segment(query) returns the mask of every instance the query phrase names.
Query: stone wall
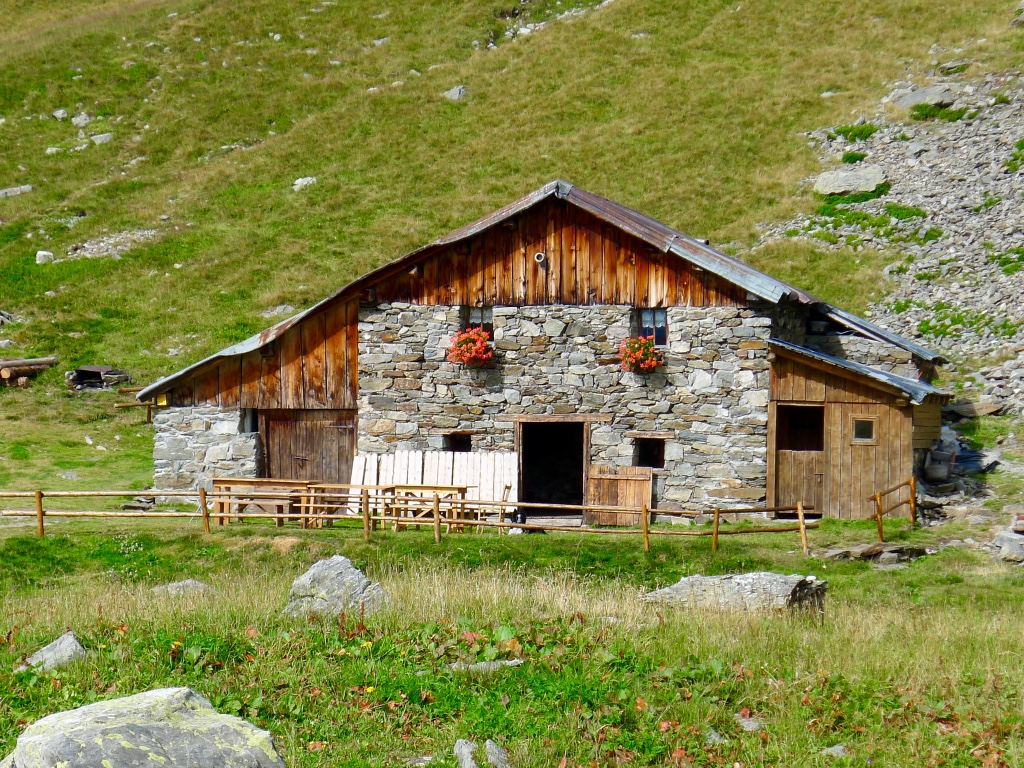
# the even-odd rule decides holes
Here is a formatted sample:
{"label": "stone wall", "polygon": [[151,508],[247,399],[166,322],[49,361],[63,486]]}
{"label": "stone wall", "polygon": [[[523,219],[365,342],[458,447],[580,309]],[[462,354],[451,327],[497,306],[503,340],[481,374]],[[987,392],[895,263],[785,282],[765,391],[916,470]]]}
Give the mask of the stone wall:
{"label": "stone wall", "polygon": [[496,361],[489,369],[466,369],[445,360],[450,337],[459,327],[459,307],[394,304],[361,307],[359,351],[359,452],[443,449],[445,432],[471,431],[474,450],[513,450],[515,425],[507,416],[521,414],[612,414],[612,422],[592,424],[592,463],[630,466],[635,446],[625,431],[672,431],[676,437],[666,442],[664,470],[656,470],[656,498],[662,508],[700,508],[721,497],[757,499],[765,495],[768,380],[767,344],[772,324],[768,308],[669,308],[665,366],[655,374],[641,375],[621,371],[618,362],[618,343],[630,333],[630,306],[494,307],[493,312]]}
{"label": "stone wall", "polygon": [[908,351],[887,343],[852,335],[808,335],[804,343],[808,347],[830,355],[855,362],[912,379],[918,379],[921,373],[913,360],[912,354]]}
{"label": "stone wall", "polygon": [[254,477],[259,474],[259,434],[241,432],[241,414],[239,410],[205,406],[201,407],[176,407],[159,410],[154,414],[154,487],[159,490],[191,490],[203,485],[210,491],[212,478],[216,476],[235,477]]}

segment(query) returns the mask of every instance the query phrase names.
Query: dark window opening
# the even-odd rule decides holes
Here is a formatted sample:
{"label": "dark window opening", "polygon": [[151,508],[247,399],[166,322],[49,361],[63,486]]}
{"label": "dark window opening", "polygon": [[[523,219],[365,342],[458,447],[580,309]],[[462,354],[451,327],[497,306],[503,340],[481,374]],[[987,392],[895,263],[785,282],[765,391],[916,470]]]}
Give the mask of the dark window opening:
{"label": "dark window opening", "polygon": [[[582,505],[584,497],[584,487],[583,483],[585,458],[584,447],[586,425],[581,422],[526,422],[521,425],[520,455],[521,469],[520,501],[530,503],[564,505]],[[565,514],[565,510],[529,508],[527,514]]]}
{"label": "dark window opening", "polygon": [[452,433],[444,436],[443,443],[443,450],[450,452],[471,452],[472,448],[472,435],[469,433]]}
{"label": "dark window opening", "polygon": [[854,440],[870,441],[874,440],[874,419],[854,419]]}
{"label": "dark window opening", "polygon": [[778,450],[797,451],[824,451],[824,406],[794,406],[778,405],[776,411],[776,446]]}
{"label": "dark window opening", "polygon": [[488,306],[482,307],[463,306],[461,310],[461,326],[462,330],[467,330],[473,328],[481,328],[487,332],[492,339],[493,337],[493,308]]}
{"label": "dark window opening", "polygon": [[241,409],[241,415],[239,429],[240,433],[247,434],[257,433],[259,430],[258,426],[257,409]]}
{"label": "dark window opening", "polygon": [[657,438],[635,438],[634,445],[634,466],[655,468],[659,469],[664,468],[665,462],[665,440]]}
{"label": "dark window opening", "polygon": [[667,346],[667,309],[649,308],[635,309],[633,321],[633,331],[636,335],[646,337],[653,337],[656,346]]}

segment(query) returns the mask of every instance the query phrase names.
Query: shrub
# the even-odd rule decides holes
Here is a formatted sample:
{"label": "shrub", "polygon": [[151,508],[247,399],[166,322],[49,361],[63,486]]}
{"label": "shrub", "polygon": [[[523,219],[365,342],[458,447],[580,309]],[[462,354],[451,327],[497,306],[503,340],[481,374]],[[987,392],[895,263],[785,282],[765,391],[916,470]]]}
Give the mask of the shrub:
{"label": "shrub", "polygon": [[842,162],[844,163],[851,164],[860,162],[866,158],[866,154],[861,152],[847,151],[842,157]]}
{"label": "shrub", "polygon": [[1015,150],[1011,155],[1010,159],[1003,165],[1009,172],[1014,173],[1018,171],[1024,164],[1024,138],[1015,143]]}
{"label": "shrub", "polygon": [[925,218],[927,214],[924,210],[919,208],[899,205],[900,204],[889,203],[884,206],[889,215],[898,220],[906,220],[914,218]]}
{"label": "shrub", "polygon": [[878,131],[878,127],[869,123],[865,123],[860,125],[850,125],[835,127],[834,134],[842,137],[849,141],[864,141],[871,137],[874,133]]}
{"label": "shrub", "polygon": [[619,348],[622,369],[638,373],[650,373],[665,362],[663,353],[655,347],[653,336],[649,337],[641,337],[625,338]]}
{"label": "shrub", "polygon": [[486,364],[494,360],[494,350],[489,344],[489,333],[480,327],[474,327],[457,333],[450,338],[452,345],[447,356],[448,362],[474,367]]}
{"label": "shrub", "polygon": [[955,122],[964,118],[968,111],[966,108],[954,109],[935,105],[919,104],[913,107],[910,112],[910,118],[921,121],[938,119],[948,122]]}

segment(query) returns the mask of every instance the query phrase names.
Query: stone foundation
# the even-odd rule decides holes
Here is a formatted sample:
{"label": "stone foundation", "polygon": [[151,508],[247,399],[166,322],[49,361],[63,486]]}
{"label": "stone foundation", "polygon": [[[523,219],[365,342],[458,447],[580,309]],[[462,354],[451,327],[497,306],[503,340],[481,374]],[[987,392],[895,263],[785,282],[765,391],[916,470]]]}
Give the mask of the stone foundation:
{"label": "stone foundation", "polygon": [[767,345],[772,323],[768,308],[669,308],[665,365],[654,374],[640,375],[619,370],[618,345],[630,332],[630,306],[493,307],[495,362],[490,368],[469,369],[445,361],[450,336],[460,328],[458,306],[423,306],[393,303],[361,308],[359,330],[359,452],[443,449],[446,432],[472,432],[473,450],[510,450],[514,449],[514,415],[611,414],[611,422],[591,424],[591,462],[621,466],[633,464],[634,442],[626,431],[671,432],[675,436],[665,442],[665,469],[655,470],[656,500],[662,508],[698,507],[720,504],[720,498],[763,499],[766,480],[767,407],[769,396]]}
{"label": "stone foundation", "polygon": [[227,409],[205,406],[201,407],[175,407],[157,411],[154,415],[154,487],[159,490],[192,490],[202,486],[210,490],[212,477],[254,477],[259,475],[259,434],[241,432],[241,412],[237,409]]}

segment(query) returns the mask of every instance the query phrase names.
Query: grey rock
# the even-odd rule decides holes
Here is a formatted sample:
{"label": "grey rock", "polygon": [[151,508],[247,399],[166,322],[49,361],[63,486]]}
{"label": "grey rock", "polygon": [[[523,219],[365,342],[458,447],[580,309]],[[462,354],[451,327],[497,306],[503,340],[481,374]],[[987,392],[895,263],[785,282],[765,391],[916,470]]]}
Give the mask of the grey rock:
{"label": "grey rock", "polygon": [[819,175],[815,183],[814,192],[823,195],[842,195],[863,192],[872,192],[887,180],[885,173],[880,167],[873,165],[858,164],[855,168],[824,172]]}
{"label": "grey rock", "polygon": [[901,544],[886,544],[877,542],[851,545],[827,550],[821,555],[824,559],[837,560],[854,560],[875,561],[881,563],[891,563],[914,560],[929,554],[934,554],[935,550],[921,545]]}
{"label": "grey rock", "polygon": [[35,255],[35,263],[39,265],[54,262],[54,255],[52,252],[45,250],[38,250]]}
{"label": "grey rock", "polygon": [[519,659],[511,660],[486,661],[469,664],[464,662],[456,662],[450,665],[450,670],[458,672],[464,672],[472,674],[488,674],[496,672],[504,668],[512,668],[517,667],[523,664],[525,660]]}
{"label": "grey rock", "polygon": [[458,85],[442,93],[444,97],[452,101],[461,101],[467,94],[467,88],[463,85]]}
{"label": "grey rock", "polygon": [[210,590],[209,586],[203,582],[195,579],[190,578],[181,581],[155,586],[151,590],[155,595],[176,597],[194,594],[203,594]]}
{"label": "grey rock", "polygon": [[936,84],[922,88],[917,89],[898,97],[894,102],[898,107],[909,109],[921,104],[932,106],[949,107],[956,101],[957,96],[950,86],[946,84]]}
{"label": "grey rock", "polygon": [[372,40],[375,47],[379,47],[388,43],[389,41],[389,37],[385,37],[381,38]]}
{"label": "grey rock", "polygon": [[68,112],[62,108],[58,108],[51,113],[53,117],[58,120],[65,120],[68,116]]}
{"label": "grey rock", "polygon": [[336,555],[329,559],[317,562],[293,582],[288,603],[283,612],[284,616],[299,617],[314,615],[332,617],[342,613],[364,610],[368,613],[378,610],[388,602],[389,597],[380,585],[370,580],[345,557]]}
{"label": "grey rock", "polygon": [[68,631],[29,657],[24,665],[18,667],[17,671],[24,671],[31,668],[37,668],[43,671],[48,671],[76,661],[86,656],[86,651],[72,631]]}
{"label": "grey rock", "polygon": [[1017,534],[1007,530],[1003,530],[996,534],[993,543],[999,550],[998,556],[1002,559],[1009,562],[1024,562],[1024,535]]}
{"label": "grey rock", "polygon": [[432,755],[406,758],[402,758],[402,762],[415,768],[421,768],[428,765],[433,762],[434,758]]}
{"label": "grey rock", "polygon": [[188,768],[284,768],[285,764],[275,749],[271,735],[236,717],[216,712],[209,702],[187,687],[154,690],[127,697],[104,701],[44,717],[30,726],[19,736],[14,750],[0,765],[4,768],[85,768],[90,765],[112,768],[147,765]]}
{"label": "grey rock", "polygon": [[74,116],[71,121],[74,126],[78,128],[83,128],[92,122],[92,117],[83,112]]}
{"label": "grey rock", "polygon": [[719,746],[726,743],[727,739],[725,738],[713,728],[708,728],[705,733],[705,745],[709,747]]}
{"label": "grey rock", "polygon": [[32,185],[23,185],[1,189],[0,190],[0,199],[7,198],[30,192],[33,190]]}
{"label": "grey rock", "polygon": [[274,317],[294,314],[296,310],[294,306],[285,304],[268,308],[259,313],[260,316],[264,318],[270,318]]}
{"label": "grey rock", "polygon": [[317,177],[299,177],[293,183],[293,191],[298,192],[317,183]]}
{"label": "grey rock", "polygon": [[733,716],[735,721],[744,731],[752,733],[761,731],[764,727],[764,723],[758,718],[753,716],[745,717],[740,713],[737,713]]}
{"label": "grey rock", "polygon": [[768,572],[754,572],[743,574],[710,577],[699,575],[683,578],[674,585],[644,595],[642,599],[648,602],[706,609],[760,611],[773,611],[803,609],[823,610],[823,603],[828,583],[813,576],[785,575]]}
{"label": "grey rock", "polygon": [[69,470],[57,473],[60,478],[67,480],[79,480],[80,476],[74,471]]}
{"label": "grey rock", "polygon": [[97,134],[90,137],[94,144],[99,145],[107,143],[111,141],[113,137],[113,133],[100,133],[102,134]]}
{"label": "grey rock", "polygon": [[0,342],[0,349],[7,349],[15,346],[15,342],[10,339],[2,339]]}
{"label": "grey rock", "polygon": [[485,751],[488,763],[495,768],[512,768],[506,750],[490,739],[485,740]]}
{"label": "grey rock", "polygon": [[476,743],[462,739],[458,739],[453,747],[453,751],[458,763],[459,768],[479,768],[473,756],[477,747]]}
{"label": "grey rock", "polygon": [[822,750],[822,755],[832,757],[839,758],[847,756],[849,752],[843,744],[837,744]]}

